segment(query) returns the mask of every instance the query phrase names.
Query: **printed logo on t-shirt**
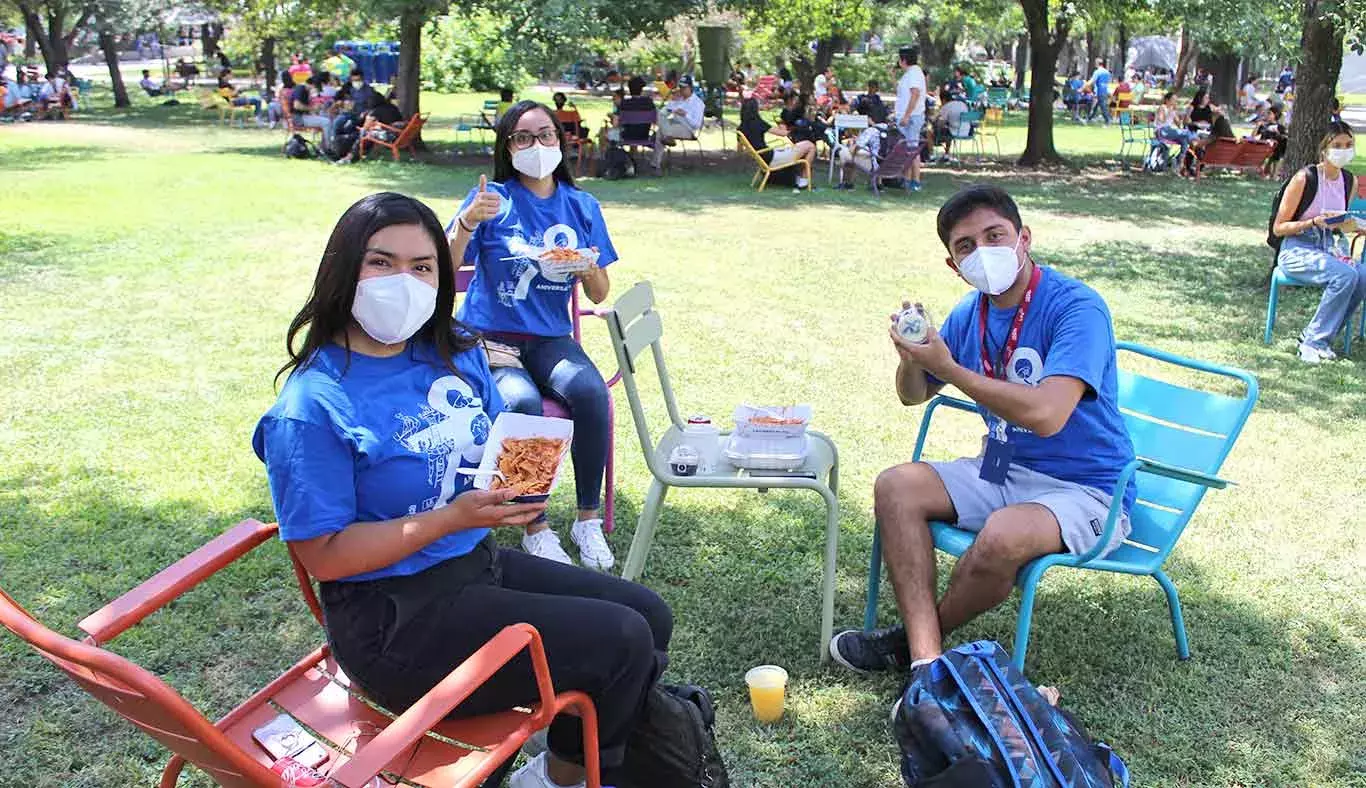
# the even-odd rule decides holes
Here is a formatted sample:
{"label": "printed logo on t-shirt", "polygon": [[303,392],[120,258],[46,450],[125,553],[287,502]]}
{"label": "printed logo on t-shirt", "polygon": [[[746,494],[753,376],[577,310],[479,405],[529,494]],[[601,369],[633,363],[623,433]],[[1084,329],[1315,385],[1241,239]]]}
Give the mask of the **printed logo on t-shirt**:
{"label": "printed logo on t-shirt", "polygon": [[1041,374],[1043,370],[1043,361],[1038,351],[1031,347],[1017,347],[1011,358],[1007,371],[1007,379],[1011,382],[1035,386],[1039,385]]}
{"label": "printed logo on t-shirt", "polygon": [[425,455],[427,462],[427,483],[435,487],[439,485],[439,493],[410,508],[409,514],[445,507],[455,495],[457,481],[469,485],[468,478],[461,480],[457,471],[464,461],[474,465],[481,460],[491,427],[489,418],[482,408],[482,401],[462,378],[449,374],[434,381],[429,390],[426,404],[415,417],[398,411],[395,415],[401,426],[393,438],[412,452]]}
{"label": "printed logo on t-shirt", "polygon": [[566,291],[570,288],[570,276],[566,274],[553,274],[542,270],[539,257],[546,249],[558,247],[578,249],[578,236],[574,229],[561,223],[553,225],[545,230],[539,244],[529,242],[518,227],[508,242],[508,248],[514,258],[510,267],[510,276],[499,283],[497,289],[498,299],[503,306],[511,308],[518,302],[526,299],[538,275],[549,283],[537,286],[538,289]]}

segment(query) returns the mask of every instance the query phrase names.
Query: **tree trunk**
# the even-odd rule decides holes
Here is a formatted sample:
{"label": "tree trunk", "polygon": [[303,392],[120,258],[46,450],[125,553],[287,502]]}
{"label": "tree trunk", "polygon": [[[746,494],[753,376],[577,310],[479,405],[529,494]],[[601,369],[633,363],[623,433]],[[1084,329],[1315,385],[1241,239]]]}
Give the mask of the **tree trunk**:
{"label": "tree trunk", "polygon": [[1114,69],[1118,77],[1122,79],[1127,70],[1127,52],[1129,45],[1129,38],[1126,24],[1122,21],[1118,24],[1118,46],[1119,54],[1117,59],[1113,61]]}
{"label": "tree trunk", "polygon": [[1089,76],[1099,55],[1099,46],[1095,36],[1089,29],[1085,34],[1086,56],[1086,60],[1081,69],[1084,75]]}
{"label": "tree trunk", "polygon": [[1048,0],[1020,0],[1030,38],[1031,80],[1032,84],[1026,146],[1018,162],[1020,166],[1036,167],[1043,164],[1062,164],[1064,160],[1056,150],[1053,137],[1053,119],[1054,85],[1059,49],[1067,39],[1069,23],[1061,19],[1055,19],[1051,33],[1048,14]]}
{"label": "tree trunk", "polygon": [[917,42],[920,52],[920,64],[925,71],[937,67],[950,67],[954,64],[959,33],[955,30],[932,29],[927,18],[917,22]]}
{"label": "tree trunk", "polygon": [[1318,144],[1326,132],[1331,111],[1330,107],[1340,75],[1344,41],[1344,32],[1322,17],[1321,0],[1305,0],[1303,7],[1301,49],[1303,58],[1295,74],[1295,95],[1284,172],[1293,172],[1319,160]]}
{"label": "tree trunk", "polygon": [[218,50],[218,39],[213,23],[204,22],[201,26],[202,53],[206,61],[215,56]]}
{"label": "tree trunk", "polygon": [[266,36],[262,42],[261,57],[262,67],[264,71],[265,85],[268,92],[273,93],[275,86],[275,79],[277,75],[277,70],[275,52],[276,40],[274,36]]}
{"label": "tree trunk", "polygon": [[1029,53],[1029,38],[1027,34],[1022,34],[1017,37],[1015,56],[1014,60],[1015,66],[1015,89],[1016,93],[1022,93],[1024,88],[1025,76],[1025,72],[1028,61]]}
{"label": "tree trunk", "polygon": [[98,33],[98,43],[103,52],[105,61],[110,73],[114,96],[114,106],[120,108],[126,108],[132,105],[120,70],[115,37],[109,27],[102,23]]}
{"label": "tree trunk", "polygon": [[1184,88],[1187,74],[1189,70],[1198,56],[1198,46],[1192,38],[1188,29],[1183,26],[1181,30],[1179,50],[1176,69],[1173,81],[1173,89],[1179,91]]}
{"label": "tree trunk", "polygon": [[1237,93],[1239,85],[1238,81],[1239,57],[1236,53],[1224,53],[1215,58],[1212,70],[1214,77],[1212,88],[1215,103],[1221,104],[1231,109],[1234,113],[1233,117],[1237,117]]}
{"label": "tree trunk", "polygon": [[397,73],[395,77],[398,106],[405,118],[410,118],[418,114],[420,107],[420,44],[424,15],[422,7],[416,4],[410,4],[405,6],[400,17],[400,49]]}

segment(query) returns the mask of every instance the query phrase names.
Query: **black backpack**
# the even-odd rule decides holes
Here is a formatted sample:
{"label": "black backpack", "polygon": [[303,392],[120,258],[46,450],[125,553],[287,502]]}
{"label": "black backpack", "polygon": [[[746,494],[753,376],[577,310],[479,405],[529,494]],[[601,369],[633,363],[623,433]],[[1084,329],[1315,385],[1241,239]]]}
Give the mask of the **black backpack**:
{"label": "black backpack", "polygon": [[[1306,176],[1304,189],[1292,218],[1297,219],[1307,210],[1314,200],[1318,186],[1318,169],[1316,165],[1308,165],[1303,171]],[[1281,201],[1289,184],[1294,176],[1281,184],[1272,203],[1270,216],[1268,220],[1268,232],[1266,242],[1273,250],[1273,268],[1275,257],[1279,252],[1284,239],[1275,235],[1273,231]],[[1356,192],[1355,175],[1344,168],[1343,173],[1345,179],[1344,192],[1348,205]]]}
{"label": "black backpack", "polygon": [[607,148],[602,157],[599,170],[599,176],[607,180],[616,180],[634,177],[636,173],[636,164],[630,154],[620,145],[614,143]]}
{"label": "black backpack", "polygon": [[284,155],[289,158],[302,159],[318,158],[320,154],[315,144],[296,133],[291,136],[284,146]]}
{"label": "black backpack", "polygon": [[603,782],[620,788],[729,788],[729,777],[714,740],[714,704],[708,691],[700,686],[659,684],[650,690],[640,717],[627,742],[624,761],[621,767],[604,771]]}

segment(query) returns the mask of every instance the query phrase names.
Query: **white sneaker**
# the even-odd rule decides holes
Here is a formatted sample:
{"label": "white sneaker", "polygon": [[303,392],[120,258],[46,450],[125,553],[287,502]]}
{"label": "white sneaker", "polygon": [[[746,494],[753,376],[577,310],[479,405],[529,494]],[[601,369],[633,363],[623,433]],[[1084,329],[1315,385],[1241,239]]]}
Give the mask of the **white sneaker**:
{"label": "white sneaker", "polygon": [[544,753],[534,757],[510,776],[508,783],[509,788],[582,788],[586,785],[585,781],[578,783],[574,786],[563,787],[552,781],[549,777],[546,770],[546,756]]}
{"label": "white sneaker", "polygon": [[601,571],[610,570],[616,561],[603,533],[601,518],[583,521],[577,521],[572,525],[571,538],[580,550],[581,563],[584,567]]}
{"label": "white sneaker", "polygon": [[805,188],[808,184],[808,180],[803,177],[799,177],[795,179],[795,183],[797,188]]}
{"label": "white sneaker", "polygon": [[525,533],[522,540],[522,546],[524,551],[531,555],[560,563],[573,565],[572,559],[561,546],[558,536],[552,529],[548,528],[534,533]]}
{"label": "white sneaker", "polygon": [[1323,361],[1333,361],[1337,359],[1336,353],[1329,348],[1318,348],[1306,343],[1300,343],[1298,353],[1300,360],[1310,364],[1317,364]]}

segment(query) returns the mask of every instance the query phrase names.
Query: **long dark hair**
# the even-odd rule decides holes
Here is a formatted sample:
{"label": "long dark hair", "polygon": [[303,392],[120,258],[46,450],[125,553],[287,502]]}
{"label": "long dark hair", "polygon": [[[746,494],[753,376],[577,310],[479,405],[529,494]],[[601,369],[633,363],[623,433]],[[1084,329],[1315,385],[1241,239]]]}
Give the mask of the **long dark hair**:
{"label": "long dark hair", "polygon": [[757,121],[761,122],[762,119],[759,113],[759,107],[757,99],[753,98],[748,98],[743,100],[740,110],[740,124],[751,124]]}
{"label": "long dark hair", "polygon": [[[434,314],[409,341],[430,343],[442,361],[454,372],[453,357],[473,347],[477,341],[474,335],[453,319],[455,280],[449,246],[441,224],[430,208],[416,199],[392,191],[365,196],[343,213],[329,237],[307,302],[291,322],[287,332],[286,347],[290,360],[276,373],[276,383],[282,375],[306,367],[316,352],[340,336],[349,358],[350,346],[346,331],[352,320],[352,308],[367,243],[376,232],[393,225],[420,225],[432,239],[437,253],[438,288]],[[296,349],[296,338],[306,329],[302,345]]]}
{"label": "long dark hair", "polygon": [[561,153],[561,161],[553,173],[555,180],[572,187],[576,185],[569,166],[564,132],[553,110],[542,103],[524,99],[510,107],[499,120],[495,131],[496,137],[494,149],[494,182],[506,183],[516,179],[519,175],[512,165],[511,137],[521,117],[532,111],[539,110],[545,113],[556,131]]}

